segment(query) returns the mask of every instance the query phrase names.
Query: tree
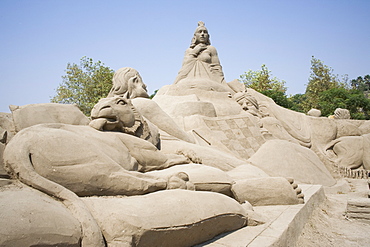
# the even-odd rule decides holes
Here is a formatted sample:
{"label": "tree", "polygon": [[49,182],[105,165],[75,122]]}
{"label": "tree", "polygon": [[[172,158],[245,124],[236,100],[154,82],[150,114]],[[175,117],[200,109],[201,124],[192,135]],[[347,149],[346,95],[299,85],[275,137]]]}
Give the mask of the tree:
{"label": "tree", "polygon": [[290,105],[289,109],[300,112],[304,112],[303,103],[304,102],[306,101],[306,95],[304,94],[296,94],[294,95],[289,97],[288,100],[290,101]]}
{"label": "tree", "polygon": [[250,70],[246,72],[240,76],[240,81],[246,85],[246,87],[249,87],[259,92],[267,91],[271,91],[270,90],[283,92],[285,94],[287,89],[285,86],[285,81],[283,80],[280,81],[277,77],[272,77],[271,71],[269,71],[266,65],[262,63],[261,68],[261,70],[256,71]]}
{"label": "tree", "polygon": [[100,61],[94,63],[92,59],[84,56],[80,60],[80,65],[67,63],[66,75],[62,76],[63,81],[56,90],[56,95],[50,101],[55,103],[76,104],[84,114],[89,115],[93,106],[97,103],[99,99],[107,96],[112,85],[112,79],[114,72],[111,68],[107,67]]}
{"label": "tree", "polygon": [[328,116],[334,113],[336,108],[340,108],[349,109],[352,119],[369,119],[370,109],[370,100],[365,97],[363,93],[359,90],[354,89],[348,90],[344,88],[334,88],[324,91],[319,94],[319,100],[318,104],[323,116]]}
{"label": "tree", "polygon": [[347,106],[347,108],[350,112],[351,114],[351,118],[355,119],[370,120],[370,99],[367,98],[363,93],[363,92],[356,90],[350,90],[350,96],[346,102]]}
{"label": "tree", "polygon": [[312,56],[311,63],[311,72],[308,84],[307,85],[305,94],[307,99],[303,103],[303,108],[306,112],[312,108],[319,108],[319,94],[327,90],[335,88],[345,88],[345,82],[341,82],[337,75],[333,75],[333,69],[326,65],[324,65],[322,61]]}
{"label": "tree", "polygon": [[264,90],[266,91],[262,91],[261,93],[269,97],[274,100],[275,103],[283,107],[290,109],[292,106],[292,102],[287,97],[284,92],[276,90]]}
{"label": "tree", "polygon": [[365,93],[365,94],[368,98],[370,87],[370,75],[366,75],[363,77],[360,76],[355,79],[352,79],[350,82],[352,89],[356,89]]}
{"label": "tree", "polygon": [[245,84],[245,86],[253,89],[273,99],[275,103],[286,108],[290,108],[291,106],[290,102],[285,94],[287,89],[285,86],[285,80],[280,80],[276,77],[272,77],[271,71],[269,71],[266,65],[262,63],[261,70],[256,71],[250,70],[246,72],[240,76],[240,81]]}
{"label": "tree", "polygon": [[322,116],[328,116],[333,114],[336,108],[343,108],[347,109],[347,106],[346,101],[349,97],[349,91],[343,88],[333,88],[319,93],[318,106],[318,107],[321,111]]}

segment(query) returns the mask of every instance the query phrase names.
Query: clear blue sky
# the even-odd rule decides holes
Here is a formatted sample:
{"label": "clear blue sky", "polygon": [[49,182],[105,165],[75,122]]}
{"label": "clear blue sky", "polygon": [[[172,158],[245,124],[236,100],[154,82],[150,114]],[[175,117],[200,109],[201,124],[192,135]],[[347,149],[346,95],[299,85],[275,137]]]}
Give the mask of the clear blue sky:
{"label": "clear blue sky", "polygon": [[197,24],[200,20],[205,22],[211,36],[211,43],[217,48],[226,81],[231,81],[250,69],[257,70],[265,63],[273,75],[286,82],[289,94],[304,93],[310,72],[310,59],[314,56],[333,68],[336,75],[348,74],[350,79],[370,73],[370,0],[331,1],[319,0],[315,1],[305,0],[284,1],[248,0],[235,1],[205,0],[170,1],[158,0],[153,1],[77,0],[0,0],[0,112],[9,112],[8,104],[20,105],[49,102],[65,73],[67,63],[78,63],[81,57],[86,56],[100,61],[115,70],[128,66],[137,69],[151,92],[173,82],[181,66],[184,52],[188,47]]}

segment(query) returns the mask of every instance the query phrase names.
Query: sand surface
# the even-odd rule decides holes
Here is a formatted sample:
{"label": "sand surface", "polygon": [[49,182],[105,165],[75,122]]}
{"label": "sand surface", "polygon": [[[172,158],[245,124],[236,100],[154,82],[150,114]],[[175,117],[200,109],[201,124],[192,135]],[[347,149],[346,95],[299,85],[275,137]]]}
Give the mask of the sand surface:
{"label": "sand surface", "polygon": [[344,179],[336,191],[326,191],[327,200],[323,204],[314,211],[310,219],[306,224],[295,246],[309,247],[328,246],[342,247],[357,246],[370,246],[370,221],[363,220],[351,219],[346,216],[347,202],[349,200],[355,200],[359,198],[368,198],[369,190],[367,180]]}

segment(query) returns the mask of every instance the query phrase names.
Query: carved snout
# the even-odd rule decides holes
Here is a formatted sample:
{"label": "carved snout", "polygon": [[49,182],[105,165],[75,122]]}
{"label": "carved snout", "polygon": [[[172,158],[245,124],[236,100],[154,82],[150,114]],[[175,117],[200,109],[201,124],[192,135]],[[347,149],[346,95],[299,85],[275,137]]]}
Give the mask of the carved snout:
{"label": "carved snout", "polygon": [[92,119],[101,118],[116,118],[114,112],[113,108],[109,105],[107,105],[101,108],[96,108],[94,107],[91,113],[91,117]]}
{"label": "carved snout", "polygon": [[101,130],[110,130],[108,131],[116,130],[121,131],[123,127],[132,127],[135,123],[135,118],[132,105],[130,101],[124,97],[120,96],[111,97],[102,99],[96,104],[92,110],[91,115],[91,119],[90,126],[96,129]]}

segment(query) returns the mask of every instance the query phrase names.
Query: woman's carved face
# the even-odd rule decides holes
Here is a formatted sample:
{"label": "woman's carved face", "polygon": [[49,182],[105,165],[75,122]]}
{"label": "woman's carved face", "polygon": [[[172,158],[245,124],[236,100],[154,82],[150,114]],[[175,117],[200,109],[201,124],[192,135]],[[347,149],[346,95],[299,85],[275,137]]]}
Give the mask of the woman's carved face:
{"label": "woman's carved face", "polygon": [[137,72],[137,74],[129,79],[128,83],[128,87],[129,97],[132,99],[138,97],[149,98],[149,96],[147,93],[146,85],[144,84],[142,79],[140,75]]}
{"label": "woman's carved face", "polygon": [[196,30],[195,35],[197,43],[207,43],[209,39],[209,37],[208,30],[204,27],[200,27]]}

